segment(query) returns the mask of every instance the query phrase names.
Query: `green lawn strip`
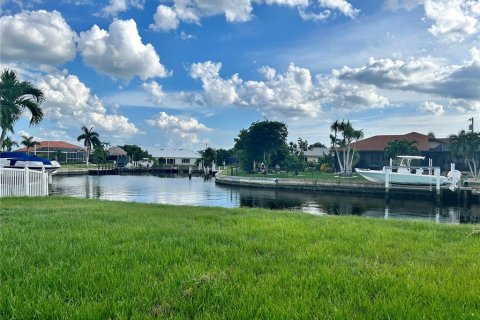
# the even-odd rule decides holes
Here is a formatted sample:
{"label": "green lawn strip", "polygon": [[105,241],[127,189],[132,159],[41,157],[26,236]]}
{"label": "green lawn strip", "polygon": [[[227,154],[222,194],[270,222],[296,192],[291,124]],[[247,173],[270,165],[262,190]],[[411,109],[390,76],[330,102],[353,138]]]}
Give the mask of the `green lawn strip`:
{"label": "green lawn strip", "polygon": [[[268,174],[253,173],[249,173],[239,170],[234,172],[234,176],[248,177],[259,178],[275,178],[284,179],[307,180],[314,180],[326,182],[347,183],[368,183],[368,180],[359,175],[354,173],[351,177],[342,177],[337,174],[333,173],[324,173],[315,171],[313,172],[299,172],[297,176],[293,172],[288,173],[284,172],[280,173],[276,172],[272,172]],[[231,170],[223,170],[220,174],[227,175],[231,175]]]}
{"label": "green lawn strip", "polygon": [[421,319],[478,319],[480,315],[480,234],[470,234],[474,226],[437,225],[433,223],[369,219],[358,217],[318,217],[296,212],[283,212],[258,209],[235,209],[168,206],[55,197],[45,198],[0,198],[0,319],[64,318],[93,319],[103,318],[248,319],[256,318],[281,319]]}

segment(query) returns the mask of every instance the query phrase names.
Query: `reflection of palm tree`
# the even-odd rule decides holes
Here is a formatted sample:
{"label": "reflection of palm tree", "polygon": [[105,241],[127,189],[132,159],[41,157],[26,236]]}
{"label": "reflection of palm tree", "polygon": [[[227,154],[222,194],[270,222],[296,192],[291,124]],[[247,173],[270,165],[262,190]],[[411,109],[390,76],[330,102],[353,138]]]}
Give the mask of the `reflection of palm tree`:
{"label": "reflection of palm tree", "polygon": [[21,144],[25,146],[27,149],[27,153],[29,153],[30,148],[34,148],[36,145],[40,145],[40,142],[36,141],[33,140],[33,137],[28,137],[24,135],[22,135],[23,141],[22,139]]}
{"label": "reflection of palm tree", "polygon": [[10,138],[12,137],[7,136],[4,140],[2,144],[2,150],[5,151],[5,150],[9,152],[12,151],[12,147],[14,146],[19,147],[18,143],[15,141]]}
{"label": "reflection of palm tree", "polygon": [[96,147],[100,145],[99,135],[97,132],[93,131],[93,126],[89,129],[86,128],[86,126],[82,126],[81,131],[82,129],[82,133],[81,135],[77,137],[77,141],[85,140],[84,141],[84,146],[86,147],[87,151],[86,157],[86,161],[87,167],[89,164],[89,159],[91,150]]}
{"label": "reflection of palm tree", "polygon": [[43,92],[39,89],[35,87],[30,83],[25,81],[20,82],[14,71],[10,70],[5,70],[0,77],[0,98],[1,102],[0,115],[0,125],[1,129],[0,140],[0,145],[2,145],[6,135],[7,131],[13,132],[13,126],[19,119],[22,113],[25,109],[29,110],[31,114],[30,125],[35,125],[40,123],[43,118],[43,113],[40,105],[44,98]]}

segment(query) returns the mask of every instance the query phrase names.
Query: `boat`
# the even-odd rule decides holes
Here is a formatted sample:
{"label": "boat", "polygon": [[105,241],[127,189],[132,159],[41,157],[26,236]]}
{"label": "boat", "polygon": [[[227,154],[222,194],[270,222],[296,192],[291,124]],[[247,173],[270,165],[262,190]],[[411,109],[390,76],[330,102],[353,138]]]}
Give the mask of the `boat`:
{"label": "boat", "polygon": [[30,155],[26,153],[22,152],[0,152],[0,166],[7,168],[13,168],[22,169],[26,167],[30,169],[36,170],[40,170],[44,169],[52,174],[56,173],[61,166],[57,161],[47,159],[39,157],[35,155]]}
{"label": "boat", "polygon": [[387,171],[389,175],[389,182],[394,184],[427,185],[436,185],[438,178],[440,186],[442,185],[454,182],[456,184],[460,178],[461,175],[459,171],[452,169],[447,176],[444,176],[432,174],[432,170],[427,170],[420,167],[411,167],[411,160],[424,160],[425,157],[421,156],[397,156],[401,161],[396,172],[391,169],[393,167],[385,167],[381,170],[372,170],[355,168],[355,171],[360,175],[369,181],[376,183],[385,183]]}

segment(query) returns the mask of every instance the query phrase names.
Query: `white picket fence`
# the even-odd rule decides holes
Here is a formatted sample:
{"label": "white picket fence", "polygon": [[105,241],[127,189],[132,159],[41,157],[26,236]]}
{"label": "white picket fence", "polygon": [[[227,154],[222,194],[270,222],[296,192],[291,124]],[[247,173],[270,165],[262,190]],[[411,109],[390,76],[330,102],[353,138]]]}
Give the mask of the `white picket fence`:
{"label": "white picket fence", "polygon": [[45,170],[39,171],[26,168],[21,169],[7,168],[0,166],[0,197],[15,196],[48,196],[48,174]]}

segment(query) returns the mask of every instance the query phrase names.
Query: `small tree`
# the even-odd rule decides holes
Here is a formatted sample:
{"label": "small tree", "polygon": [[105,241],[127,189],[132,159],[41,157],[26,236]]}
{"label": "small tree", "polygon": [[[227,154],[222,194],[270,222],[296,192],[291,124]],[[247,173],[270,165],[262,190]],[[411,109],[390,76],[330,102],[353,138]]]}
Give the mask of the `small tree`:
{"label": "small tree", "polygon": [[143,159],[144,158],[152,158],[152,157],[147,150],[143,150],[142,148],[136,145],[123,145],[118,147],[122,148],[133,161],[138,161]]}
{"label": "small tree", "polygon": [[[357,141],[363,137],[363,130],[355,130],[349,121],[345,122],[343,119],[340,123],[337,119],[331,126],[331,130],[334,134],[330,136],[331,142],[336,154],[341,174],[345,176],[350,176],[352,173],[352,168],[355,156],[355,148],[351,149],[351,144]],[[342,152],[342,157],[340,157],[340,152]]]}
{"label": "small tree", "polygon": [[91,150],[100,145],[99,135],[98,133],[93,131],[93,126],[89,129],[88,130],[86,126],[82,126],[81,131],[82,129],[82,134],[77,137],[77,141],[84,141],[84,145],[86,148],[86,164],[88,167],[89,163],[89,159]]}
{"label": "small tree", "polygon": [[247,129],[242,129],[235,141],[234,149],[240,160],[244,169],[249,171],[252,170],[254,162],[259,163],[263,162],[266,166],[267,172],[270,165],[271,167],[282,162],[288,154],[288,147],[286,143],[286,138],[288,134],[287,126],[283,123],[275,121],[266,121],[255,122]]}
{"label": "small tree", "polygon": [[33,140],[33,137],[29,137],[24,135],[22,135],[23,141],[22,139],[21,144],[25,146],[27,148],[27,152],[29,155],[29,152],[30,148],[34,148],[36,145],[40,145],[40,142],[36,141]]}
{"label": "small tree", "polygon": [[476,157],[480,151],[480,132],[465,132],[465,130],[461,130],[457,135],[449,135],[450,143],[450,149],[452,153],[453,158],[462,161],[468,165],[470,172],[475,179],[480,179],[480,166],[476,166],[478,161]]}
{"label": "small tree", "polygon": [[204,166],[207,167],[207,166],[211,167],[216,158],[216,152],[214,148],[209,147],[204,150],[200,151],[201,157],[199,160],[199,161],[203,161]]}
{"label": "small tree", "polygon": [[419,151],[416,145],[418,141],[409,141],[405,139],[399,140],[397,140],[399,139],[388,142],[388,143],[384,150],[385,157],[388,159],[390,158],[395,159],[397,156],[402,155],[418,155]]}
{"label": "small tree", "polygon": [[8,151],[8,152],[12,151],[12,147],[14,146],[19,147],[18,143],[16,141],[12,140],[10,136],[7,136],[4,140],[1,147],[3,151]]}

